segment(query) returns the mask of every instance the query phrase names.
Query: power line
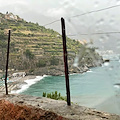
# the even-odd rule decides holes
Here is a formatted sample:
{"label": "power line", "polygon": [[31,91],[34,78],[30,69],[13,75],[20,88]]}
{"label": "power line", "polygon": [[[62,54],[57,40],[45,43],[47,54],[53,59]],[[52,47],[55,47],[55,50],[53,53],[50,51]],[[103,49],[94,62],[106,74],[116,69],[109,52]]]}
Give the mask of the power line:
{"label": "power line", "polygon": [[69,36],[77,36],[77,34],[72,34],[74,35],[66,35]]}
{"label": "power line", "polygon": [[[118,7],[120,7],[120,5],[115,5],[113,6],[112,6],[100,9],[87,12],[77,15],[69,17],[68,18],[68,19],[71,18],[83,16],[89,14],[97,12],[99,12],[110,9]],[[57,22],[61,20],[59,19],[54,21],[53,21],[42,26],[44,26],[44,27]]]}
{"label": "power line", "polygon": [[120,7],[120,5],[116,5],[112,6],[100,9],[91,11],[89,12],[84,13],[70,17],[68,18],[71,18],[83,16],[87,14],[92,14],[90,13],[98,12],[110,9],[118,7]]}
{"label": "power line", "polygon": [[120,32],[118,31],[112,31],[114,32],[110,32],[98,33],[92,33],[92,35],[101,34],[119,34]]}
{"label": "power line", "polygon": [[42,26],[46,26],[57,22],[61,20],[59,19],[60,20],[56,20],[51,22],[44,25]]}
{"label": "power line", "polygon": [[67,35],[67,36],[71,36],[84,35],[93,35],[106,34],[120,34],[120,31],[114,31],[112,32],[102,32],[92,33],[88,34],[90,33],[81,33],[83,34],[80,33],[71,35]]}

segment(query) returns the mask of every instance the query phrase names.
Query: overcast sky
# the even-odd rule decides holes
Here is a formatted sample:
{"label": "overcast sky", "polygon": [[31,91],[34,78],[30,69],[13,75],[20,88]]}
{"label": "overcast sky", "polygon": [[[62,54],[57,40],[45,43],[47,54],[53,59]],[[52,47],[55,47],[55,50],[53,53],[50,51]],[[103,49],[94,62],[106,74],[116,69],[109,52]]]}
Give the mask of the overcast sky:
{"label": "overcast sky", "polygon": [[6,11],[13,12],[13,13],[18,15],[26,19],[32,21],[30,20],[36,21],[36,18],[32,17],[34,16],[34,14],[38,16],[40,22],[41,16],[41,15],[44,16],[53,18],[53,17],[58,19],[62,16],[72,16],[83,13],[84,12],[95,10],[103,8],[110,6],[119,4],[120,2],[119,0],[85,0],[51,0],[0,0],[0,12],[6,13]]}
{"label": "overcast sky", "polygon": [[[101,32],[116,31],[120,31],[120,15],[118,15],[120,12],[120,6],[118,7],[103,11],[95,13],[93,13],[79,17],[73,18],[69,18],[72,16],[78,15],[87,12],[95,10],[97,10],[112,6],[119,5],[120,5],[120,0],[71,0],[0,0],[0,12],[4,13],[8,12],[12,12],[13,14],[18,15],[28,21],[37,22],[41,25],[44,25],[55,20],[57,20],[61,18],[61,17],[65,17],[66,21],[67,35],[76,34],[78,35],[72,37],[72,38],[79,39],[84,40],[82,39],[93,40],[93,42],[98,44],[97,38],[102,46],[105,42],[107,44],[108,42],[114,38],[118,41],[120,41],[120,37],[119,35],[114,37],[113,35],[111,36],[106,35],[108,36],[103,35],[99,36],[90,36],[92,35],[83,36],[78,34],[82,33],[86,33],[90,34],[96,32]],[[58,31],[60,34],[61,30],[60,22],[59,22],[52,24],[45,27],[50,28],[51,28]],[[107,46],[105,45],[104,44],[103,49]]]}

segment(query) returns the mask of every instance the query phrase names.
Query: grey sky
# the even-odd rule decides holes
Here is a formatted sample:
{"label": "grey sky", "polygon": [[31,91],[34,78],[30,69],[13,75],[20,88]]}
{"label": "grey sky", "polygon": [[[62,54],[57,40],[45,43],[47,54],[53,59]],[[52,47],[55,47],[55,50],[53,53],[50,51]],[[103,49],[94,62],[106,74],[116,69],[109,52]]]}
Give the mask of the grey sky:
{"label": "grey sky", "polygon": [[[94,32],[99,32],[116,31],[120,31],[120,17],[118,14],[120,10],[120,7],[114,8],[100,12],[96,13],[92,13],[84,16],[69,19],[69,17],[87,12],[104,8],[111,6],[118,5],[120,4],[120,0],[71,0],[0,0],[0,12],[5,13],[8,11],[20,16],[22,18],[23,18],[28,21],[37,22],[41,25],[45,25],[46,24],[62,17],[67,17],[66,22],[67,34],[77,34],[77,35],[72,37],[72,38],[84,40],[83,39],[89,40],[87,41],[92,40],[97,45],[101,44],[104,49],[107,45],[110,40],[112,44],[113,42],[113,37],[115,42],[115,40],[119,42],[120,35],[97,35],[91,36],[90,34]],[[45,27],[50,28],[56,30],[61,33],[61,29],[60,22],[56,23]],[[87,33],[90,35],[85,36],[79,35],[82,33]],[[110,47],[109,49],[113,49],[114,48]],[[108,45],[111,46],[110,44]]]}
{"label": "grey sky", "polygon": [[[86,0],[82,1],[76,0],[72,1],[74,0],[0,0],[0,11],[5,13],[7,11],[14,12],[12,13],[17,14],[27,19],[28,16],[31,16],[31,19],[29,18],[28,20],[34,19],[33,18],[31,15],[35,13],[36,14],[40,16],[40,15],[52,17],[59,18],[62,16],[71,16],[79,14],[83,12],[85,12],[93,10],[102,8],[113,5],[119,4],[119,0],[90,0],[92,1]],[[27,12],[27,17],[26,15]]]}

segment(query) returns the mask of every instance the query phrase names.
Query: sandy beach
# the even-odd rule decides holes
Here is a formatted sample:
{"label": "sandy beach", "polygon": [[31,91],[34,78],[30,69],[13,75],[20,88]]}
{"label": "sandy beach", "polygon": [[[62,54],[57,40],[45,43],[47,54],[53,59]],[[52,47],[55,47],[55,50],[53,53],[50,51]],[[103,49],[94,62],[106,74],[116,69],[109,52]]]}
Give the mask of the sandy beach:
{"label": "sandy beach", "polygon": [[[11,93],[11,91],[15,91],[21,89],[21,86],[27,83],[24,81],[34,79],[36,78],[36,76],[28,75],[30,76],[20,77],[15,77],[10,79],[7,85],[8,87],[8,92]],[[0,93],[5,93],[5,86],[3,83],[3,86],[0,86]]]}

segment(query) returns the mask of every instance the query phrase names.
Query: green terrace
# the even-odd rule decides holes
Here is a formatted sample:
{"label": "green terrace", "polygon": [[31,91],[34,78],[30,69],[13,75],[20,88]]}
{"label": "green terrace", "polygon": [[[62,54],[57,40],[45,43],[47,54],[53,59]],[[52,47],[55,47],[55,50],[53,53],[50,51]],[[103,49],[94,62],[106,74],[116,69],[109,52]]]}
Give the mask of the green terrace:
{"label": "green terrace", "polygon": [[[8,29],[11,29],[11,35],[10,58],[13,58],[13,60],[10,60],[15,62],[11,62],[11,66],[19,65],[15,67],[17,68],[18,67],[19,69],[21,63],[22,63],[22,67],[23,66],[27,65],[27,67],[32,66],[33,60],[35,64],[36,63],[36,58],[38,59],[44,57],[49,57],[53,56],[61,58],[62,55],[63,57],[63,48],[62,37],[59,33],[54,31],[51,29],[46,29],[45,27],[41,26],[40,26],[36,23],[27,22],[24,20],[19,21],[7,20],[3,20],[2,24],[1,22],[0,25],[1,28],[0,33],[0,40],[5,40],[0,43],[1,47],[4,43],[4,49],[2,53],[0,53],[0,56],[6,53],[5,49],[7,44],[7,37],[5,33],[6,32],[8,32]],[[78,42],[69,38],[67,38],[67,46],[68,54],[73,55],[74,55],[78,52],[80,47],[83,46]],[[15,63],[17,62],[21,62],[19,63]],[[2,63],[1,60],[0,62]],[[34,57],[35,59],[33,59]],[[17,61],[16,60],[17,58]]]}

